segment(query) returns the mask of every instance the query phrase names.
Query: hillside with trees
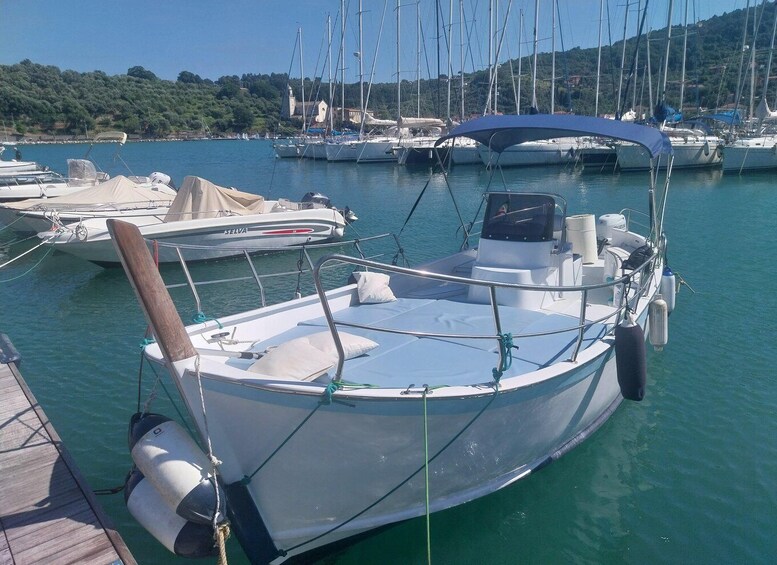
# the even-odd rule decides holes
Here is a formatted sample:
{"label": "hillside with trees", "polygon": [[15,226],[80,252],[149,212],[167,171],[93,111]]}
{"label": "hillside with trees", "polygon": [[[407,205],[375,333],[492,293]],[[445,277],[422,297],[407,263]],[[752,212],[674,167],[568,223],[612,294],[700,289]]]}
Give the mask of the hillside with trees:
{"label": "hillside with trees", "polygon": [[[15,65],[0,65],[0,115],[6,136],[81,136],[107,130],[121,130],[138,137],[153,138],[219,136],[258,132],[289,133],[299,129],[299,121],[280,119],[281,100],[289,84],[297,94],[301,91],[300,79],[289,80],[286,74],[248,74],[222,77],[214,81],[183,70],[175,81],[163,80],[141,66],[132,67],[123,75],[110,76],[100,71],[81,73],[25,60]],[[743,60],[743,92],[740,107],[747,106],[750,95],[750,46],[753,30],[753,10],[748,19],[748,46],[744,54],[741,46],[746,10],[738,10],[689,26],[685,63],[684,107],[687,114],[733,106]],[[596,90],[597,48],[575,49],[556,53],[555,110],[594,114]],[[630,108],[633,102],[649,115],[646,37],[627,39],[624,77],[633,67],[636,80],[623,87],[624,110]],[[622,41],[602,48],[599,114],[615,114],[619,79]],[[760,99],[777,3],[769,3],[755,11],[757,34],[755,102]],[[422,116],[447,117],[447,76],[422,79],[420,103]],[[666,102],[673,107],[679,106],[684,28],[675,25],[672,29]],[[488,89],[488,71],[465,73],[465,117],[484,113]],[[518,60],[500,64],[498,112],[515,113]],[[371,89],[369,111],[377,117],[396,117],[396,84],[374,84]],[[537,95],[540,112],[550,112],[551,54],[545,53],[539,57]],[[650,33],[650,63],[654,98],[665,55],[666,29]],[[521,60],[521,112],[529,111],[531,100],[531,55]],[[415,116],[419,102],[414,81],[402,81],[403,116]],[[452,118],[460,118],[460,75],[451,76]],[[359,84],[346,84],[345,107],[358,108]],[[305,80],[305,93],[317,93],[320,100],[329,87],[319,79]],[[777,90],[777,81],[770,81],[771,100]],[[333,105],[342,106],[338,98]]]}

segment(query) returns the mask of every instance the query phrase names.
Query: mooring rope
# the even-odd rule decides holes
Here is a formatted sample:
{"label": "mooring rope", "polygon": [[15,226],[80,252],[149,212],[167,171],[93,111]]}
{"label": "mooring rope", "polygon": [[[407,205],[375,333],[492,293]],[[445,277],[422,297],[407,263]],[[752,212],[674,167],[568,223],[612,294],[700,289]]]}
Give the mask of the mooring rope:
{"label": "mooring rope", "polygon": [[487,403],[466,423],[464,427],[460,430],[432,456],[427,458],[426,463],[414,471],[406,478],[398,484],[376,500],[349,518],[308,540],[286,549],[287,553],[320,539],[336,531],[364,514],[379,504],[410,481],[416,475],[423,470],[425,466],[432,462],[438,457],[464,433],[486,410],[491,405],[498,395],[499,391],[499,384],[497,381],[494,385],[494,392]]}
{"label": "mooring rope", "polygon": [[[59,233],[42,241],[37,245],[13,258],[0,266],[1,269],[11,264],[21,258],[32,252],[59,236]],[[53,248],[52,246],[37,263],[27,271],[21,275],[0,281],[1,282],[9,282],[25,276],[40,264],[46,256],[52,252]]]}
{"label": "mooring rope", "polygon": [[425,385],[423,393],[424,425],[424,456],[425,478],[426,535],[427,547],[427,563],[431,565],[431,543],[430,520],[430,499],[429,492],[430,488],[429,477],[429,444],[428,425],[427,398],[429,387]]}

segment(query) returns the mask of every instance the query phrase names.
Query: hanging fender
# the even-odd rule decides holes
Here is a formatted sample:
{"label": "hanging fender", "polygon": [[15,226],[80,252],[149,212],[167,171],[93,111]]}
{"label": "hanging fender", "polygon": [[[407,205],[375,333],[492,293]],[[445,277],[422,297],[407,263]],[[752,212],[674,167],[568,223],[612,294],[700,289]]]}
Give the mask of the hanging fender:
{"label": "hanging fender", "polygon": [[130,513],[152,536],[170,551],[182,557],[199,558],[216,555],[217,551],[212,525],[188,521],[178,515],[168,507],[163,497],[135,466],[130,474],[125,487],[125,502]]}
{"label": "hanging fender", "polygon": [[630,316],[615,328],[615,347],[617,378],[621,391],[622,396],[626,399],[640,401],[644,398],[646,385],[646,361],[645,338],[644,333],[640,325],[635,323]]}
{"label": "hanging fender", "polygon": [[136,466],[161,495],[170,509],[185,520],[210,525],[215,517],[217,524],[225,519],[226,498],[221,486],[212,472],[212,464],[208,458],[185,430],[175,422],[160,414],[136,413],[130,421],[129,444],[132,458]]}

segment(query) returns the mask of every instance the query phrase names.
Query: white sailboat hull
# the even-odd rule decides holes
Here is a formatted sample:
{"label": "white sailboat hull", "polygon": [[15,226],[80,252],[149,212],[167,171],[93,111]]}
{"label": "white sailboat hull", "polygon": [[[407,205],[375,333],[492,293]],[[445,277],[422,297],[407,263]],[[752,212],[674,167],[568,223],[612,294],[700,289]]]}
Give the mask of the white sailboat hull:
{"label": "white sailboat hull", "polygon": [[481,160],[485,165],[490,166],[497,164],[502,167],[519,166],[534,166],[563,165],[574,162],[574,151],[577,145],[573,139],[550,140],[524,143],[515,146],[509,147],[498,156],[489,150],[488,146],[482,145],[478,148]]}
{"label": "white sailboat hull", "polygon": [[731,144],[723,146],[723,171],[737,172],[747,170],[765,170],[777,168],[777,137],[763,137],[761,138],[737,140]]}
{"label": "white sailboat hull", "polygon": [[[722,153],[719,149],[720,139],[712,137],[704,139],[686,141],[676,138],[670,138],[674,154],[673,169],[707,168],[720,166],[722,159]],[[650,159],[648,153],[641,147],[636,145],[620,143],[616,145],[617,164],[620,169],[625,171],[640,170],[648,170],[650,166]],[[665,167],[666,160],[660,163],[661,168]]]}
{"label": "white sailboat hull", "polygon": [[397,162],[397,157],[394,149],[399,145],[399,138],[388,139],[366,140],[357,144],[357,163]]}

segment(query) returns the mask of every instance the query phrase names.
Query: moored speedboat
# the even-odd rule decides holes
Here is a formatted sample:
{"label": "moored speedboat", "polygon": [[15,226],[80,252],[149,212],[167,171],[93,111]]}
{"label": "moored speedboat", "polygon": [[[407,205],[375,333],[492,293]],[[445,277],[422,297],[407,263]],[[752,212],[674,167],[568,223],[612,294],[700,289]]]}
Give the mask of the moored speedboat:
{"label": "moored speedboat", "polygon": [[37,233],[75,222],[79,222],[89,218],[149,215],[165,215],[176,195],[176,191],[169,186],[170,178],[162,173],[152,173],[151,177],[134,177],[130,178],[120,175],[106,181],[87,188],[82,187],[74,193],[50,198],[37,198],[8,203],[0,205],[0,222],[10,226],[13,231],[21,233]]}
{"label": "moored speedboat", "polygon": [[[665,327],[666,303],[656,297],[662,288],[666,246],[663,222],[667,186],[652,175],[641,218],[633,223],[626,215],[604,222],[599,243],[588,215],[569,214],[563,197],[547,193],[489,190],[478,249],[467,249],[414,269],[368,259],[333,255],[322,257],[315,269],[317,294],[184,328],[137,227],[111,219],[108,225],[121,260],[158,342],[144,349],[149,360],[166,366],[184,401],[224,491],[233,529],[252,563],[280,562],[389,524],[449,508],[489,494],[532,474],[579,444],[607,420],[624,397],[642,399],[645,384],[644,329],[652,309],[651,327]],[[672,151],[665,135],[652,128],[577,116],[490,116],[461,125],[439,141],[465,135],[499,152],[513,145],[566,134],[606,136],[640,144],[654,156]],[[356,267],[355,282],[326,291],[321,275],[326,267],[337,262]]]}
{"label": "moored speedboat", "polygon": [[[175,246],[182,248],[185,259],[195,261],[223,258],[250,252],[266,252],[296,245],[337,240],[343,236],[348,213],[334,209],[325,197],[314,195],[300,202],[285,200],[265,200],[262,196],[217,186],[204,179],[191,176],[185,179],[169,208],[157,211],[136,211],[122,214],[120,218],[138,227],[144,236],[158,245],[158,262],[174,262],[179,260]],[[106,222],[111,216],[93,217],[38,233],[42,240],[56,249],[101,265],[117,264],[119,259],[114,250]]]}

